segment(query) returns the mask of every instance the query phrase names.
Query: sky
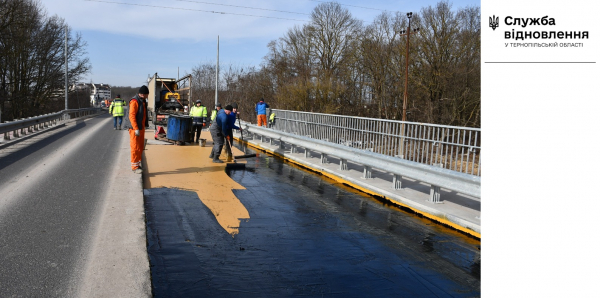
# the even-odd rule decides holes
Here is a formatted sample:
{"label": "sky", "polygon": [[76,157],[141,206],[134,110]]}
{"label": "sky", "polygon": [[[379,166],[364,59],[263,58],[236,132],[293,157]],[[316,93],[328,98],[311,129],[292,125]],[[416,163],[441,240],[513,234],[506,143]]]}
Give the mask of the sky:
{"label": "sky", "polygon": [[[597,297],[597,270],[600,265],[598,226],[599,195],[597,189],[600,164],[600,136],[599,45],[600,27],[596,19],[600,8],[600,1],[578,0],[494,0],[470,1],[452,1],[454,8],[481,6],[481,21],[482,184],[482,297]],[[320,2],[305,0],[225,0],[218,3],[281,11],[253,10],[247,8],[218,6],[195,2],[118,0],[124,2],[164,7],[147,7],[88,1],[43,0],[50,14],[58,14],[87,41],[93,71],[87,80],[114,85],[137,86],[143,84],[148,76],[156,72],[163,77],[176,77],[178,66],[181,76],[199,64],[216,61],[217,36],[220,36],[220,65],[259,66],[267,51],[268,42],[280,38],[293,26],[305,24],[311,10]],[[417,12],[423,7],[436,5],[437,1],[345,1],[340,1],[355,17],[368,23],[384,10]],[[588,38],[558,39],[506,39],[506,32],[588,32]],[[554,24],[513,25],[505,21],[517,19],[554,19]],[[165,6],[284,18],[288,20],[170,9]],[[500,24],[495,30],[488,25],[490,17],[499,17]]]}
{"label": "sky", "polygon": [[[230,65],[243,67],[252,66],[259,67],[267,51],[268,43],[281,37],[295,26],[301,26],[309,22],[312,10],[323,1],[301,0],[207,0],[203,1],[185,0],[142,1],[138,0],[43,0],[42,4],[50,15],[57,15],[65,19],[72,31],[80,33],[87,44],[87,51],[92,67],[91,73],[86,77],[85,82],[103,83],[115,86],[140,86],[146,82],[147,77],[155,73],[164,77],[182,77],[196,66],[207,63],[216,64],[217,48],[217,39],[219,39],[219,66]],[[384,11],[416,12],[427,6],[434,6],[438,1],[431,0],[419,1],[363,1],[345,0],[340,2],[354,17],[368,24]],[[470,6],[480,6],[480,1],[474,0],[451,1],[455,9]]]}

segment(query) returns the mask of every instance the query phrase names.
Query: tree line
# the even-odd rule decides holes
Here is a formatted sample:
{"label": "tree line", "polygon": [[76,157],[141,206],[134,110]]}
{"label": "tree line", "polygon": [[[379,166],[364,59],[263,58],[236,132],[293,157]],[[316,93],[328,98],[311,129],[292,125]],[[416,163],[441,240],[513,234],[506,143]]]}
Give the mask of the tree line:
{"label": "tree line", "polygon": [[[376,118],[401,120],[405,88],[408,87],[407,121],[463,126],[480,127],[481,119],[480,56],[480,7],[470,7],[452,9],[450,2],[442,1],[433,6],[426,7],[412,14],[410,21],[411,28],[419,28],[418,32],[410,35],[408,62],[408,83],[406,87],[406,35],[401,33],[408,28],[409,19],[404,12],[383,12],[369,24],[364,24],[339,4],[334,2],[321,3],[312,11],[310,22],[290,29],[281,37],[268,43],[268,53],[260,67],[227,66],[219,70],[219,103],[238,103],[241,111],[254,111],[254,104],[263,97],[273,108]],[[203,63],[192,69],[194,97],[200,98],[206,106],[214,106],[215,68],[214,63]],[[253,120],[253,114],[248,112],[242,116],[245,120]]]}
{"label": "tree line", "polygon": [[[281,37],[268,43],[268,52],[260,66],[243,67],[230,65],[220,69],[219,88],[219,101],[224,104],[237,102],[245,120],[253,120],[254,104],[263,97],[273,108],[387,119],[401,120],[404,91],[408,93],[407,121],[479,127],[481,122],[480,53],[480,7],[453,8],[449,2],[442,1],[412,14],[410,22],[412,28],[420,28],[417,33],[411,34],[408,59],[408,86],[406,82],[407,43],[402,31],[407,29],[409,20],[405,12],[383,12],[368,24],[364,24],[338,3],[326,2],[316,6],[308,23],[291,28]],[[76,82],[92,69],[85,51],[86,44],[79,33],[72,34],[63,18],[48,15],[37,0],[0,0],[0,108],[3,121],[27,117],[64,109],[64,46],[65,34],[69,34],[68,47],[69,82]],[[193,95],[209,107],[214,103],[216,69],[213,63],[204,63],[193,68]],[[89,106],[89,100],[69,100],[69,109]],[[72,94],[78,99],[86,95]]]}
{"label": "tree line", "polygon": [[[0,0],[0,107],[2,121],[18,119],[62,110],[65,106],[64,99],[65,77],[65,37],[68,33],[67,57],[68,65],[68,82],[74,82],[79,80],[92,69],[88,58],[84,57],[86,44],[79,33],[72,33],[64,19],[57,16],[49,16],[38,0]],[[69,100],[69,108],[89,107],[89,95],[73,92],[72,96],[80,100]]]}

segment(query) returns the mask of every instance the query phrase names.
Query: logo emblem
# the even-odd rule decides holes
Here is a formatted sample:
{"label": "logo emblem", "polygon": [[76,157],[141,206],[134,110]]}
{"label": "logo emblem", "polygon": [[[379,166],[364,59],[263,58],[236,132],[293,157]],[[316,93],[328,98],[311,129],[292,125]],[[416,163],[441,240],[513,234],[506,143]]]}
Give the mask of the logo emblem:
{"label": "logo emblem", "polygon": [[494,31],[499,25],[499,17],[496,17],[494,14],[493,16],[489,18],[489,27],[491,27]]}

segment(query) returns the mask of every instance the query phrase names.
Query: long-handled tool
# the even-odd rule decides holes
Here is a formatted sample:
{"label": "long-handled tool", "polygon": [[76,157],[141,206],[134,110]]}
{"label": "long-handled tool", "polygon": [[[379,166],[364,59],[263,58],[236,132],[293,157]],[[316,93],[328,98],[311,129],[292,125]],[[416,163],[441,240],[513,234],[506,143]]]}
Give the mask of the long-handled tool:
{"label": "long-handled tool", "polygon": [[[234,156],[234,158],[236,158],[240,159],[245,158],[258,157],[259,155],[258,153],[252,154],[248,154],[247,155],[245,146],[243,143],[244,143],[243,136],[243,132],[240,132],[241,139],[242,141],[242,146],[244,154],[245,155]],[[238,119],[238,124],[241,129],[241,123],[239,117]]]}
{"label": "long-handled tool", "polygon": [[[226,165],[226,169],[245,169],[245,167],[246,165],[242,163],[237,163],[236,158],[238,157],[234,156],[233,158],[233,162],[232,163],[228,162]],[[226,138],[229,145],[231,149],[233,148],[231,142],[228,138]],[[232,152],[231,153],[233,156]]]}

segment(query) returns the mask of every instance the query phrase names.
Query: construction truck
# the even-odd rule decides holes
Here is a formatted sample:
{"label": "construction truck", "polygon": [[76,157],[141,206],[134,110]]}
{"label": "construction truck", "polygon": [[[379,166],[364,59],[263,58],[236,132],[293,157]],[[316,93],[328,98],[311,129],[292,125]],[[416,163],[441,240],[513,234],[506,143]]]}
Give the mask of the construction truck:
{"label": "construction truck", "polygon": [[191,96],[191,88],[192,76],[188,75],[180,79],[168,78],[161,78],[155,73],[152,77],[148,78],[148,87],[149,91],[148,100],[148,118],[155,126],[167,126],[169,116],[174,115],[189,115]]}

